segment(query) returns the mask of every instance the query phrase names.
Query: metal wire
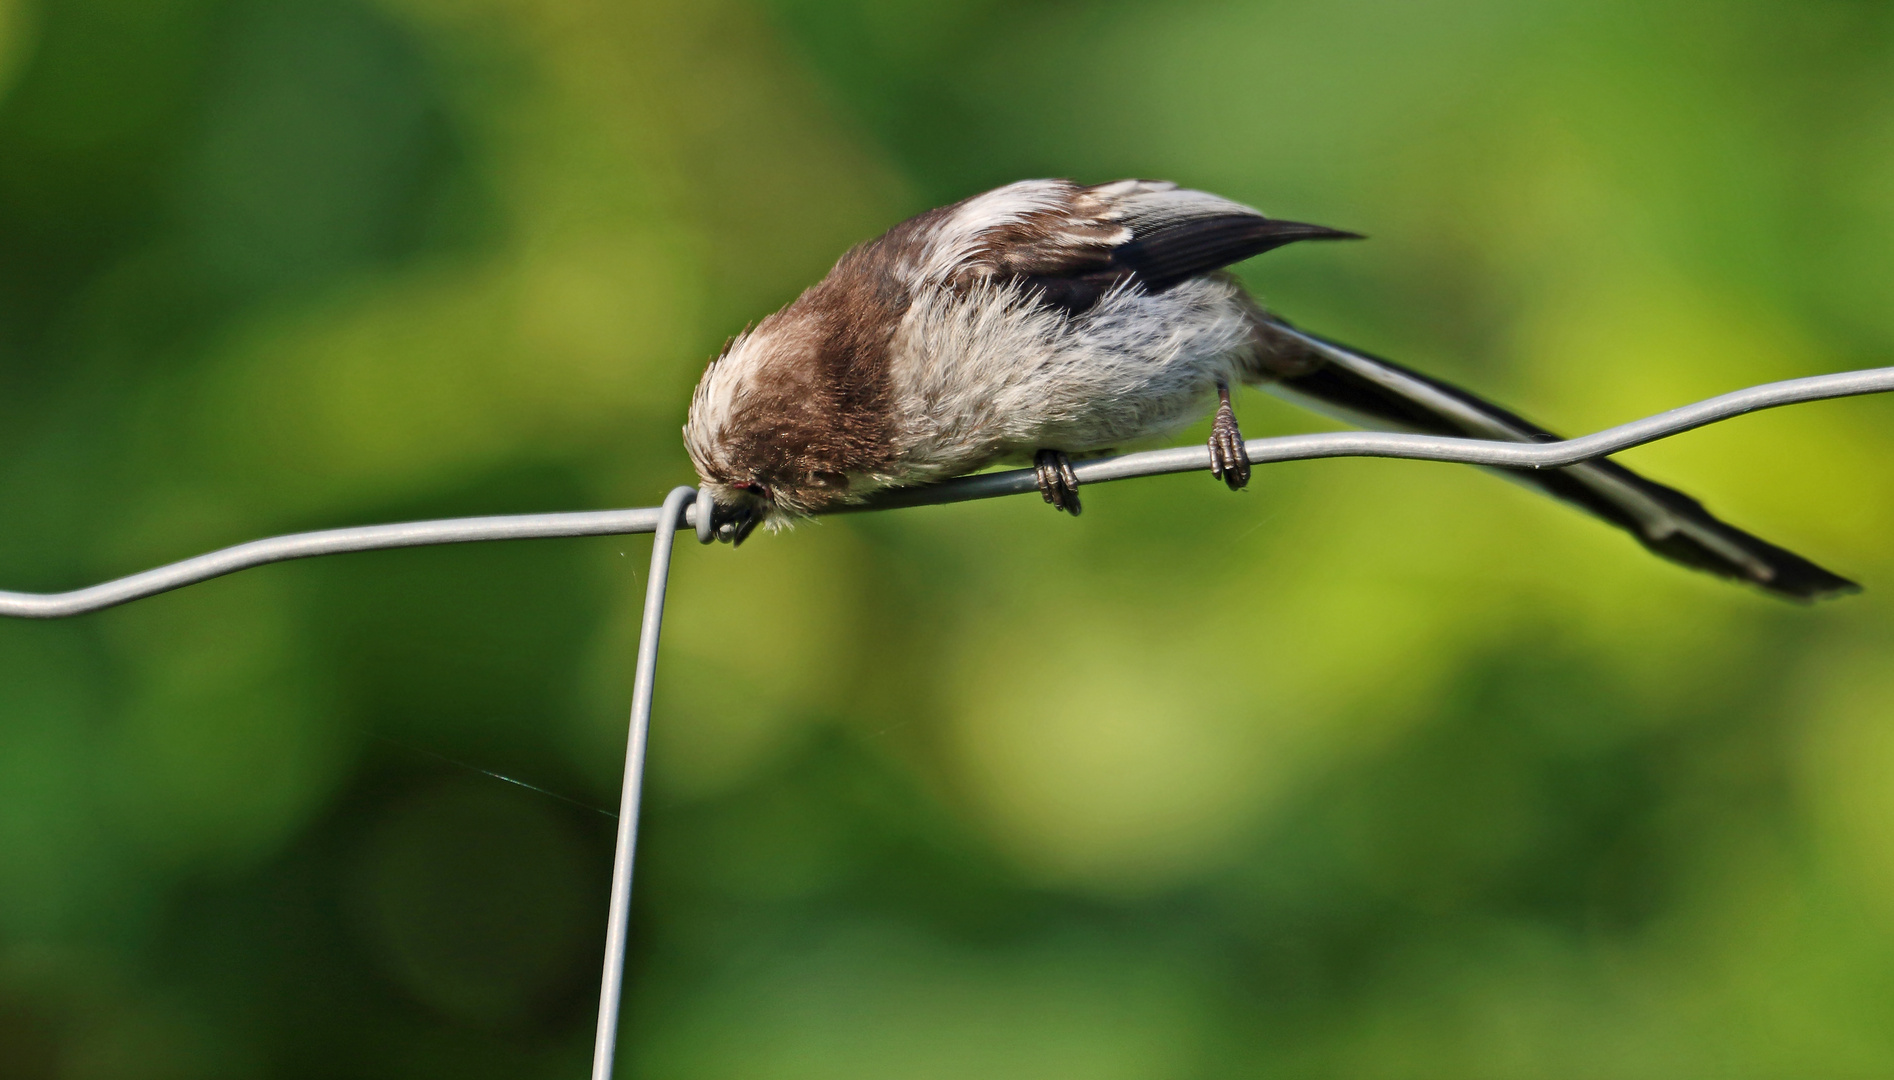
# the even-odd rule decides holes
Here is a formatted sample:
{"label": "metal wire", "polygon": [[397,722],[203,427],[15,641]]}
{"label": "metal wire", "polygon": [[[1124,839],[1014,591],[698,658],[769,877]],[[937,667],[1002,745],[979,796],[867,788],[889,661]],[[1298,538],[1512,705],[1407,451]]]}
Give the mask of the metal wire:
{"label": "metal wire", "polygon": [[[642,778],[667,580],[675,534],[681,525],[692,524],[701,542],[712,539],[715,507],[705,493],[679,486],[657,508],[465,518],[298,533],[241,544],[82,589],[50,594],[0,591],[0,616],[55,618],[91,612],[255,566],[318,555],[472,541],[655,533],[638,650],[617,836],[592,1078],[611,1080],[624,979]],[[1801,402],[1894,391],[1894,367],[1783,381],[1738,391],[1579,438],[1537,444],[1367,432],[1346,432],[1249,440],[1245,446],[1253,463],[1336,457],[1377,456],[1520,468],[1554,468],[1589,460],[1749,412]],[[950,503],[1032,492],[1038,487],[1032,469],[969,476],[932,486],[884,492],[853,511]],[[1210,468],[1208,447],[1196,446],[1083,461],[1073,467],[1082,484]],[[1310,347],[1325,349],[1327,343],[1305,338]]]}
{"label": "metal wire", "polygon": [[[1601,457],[1743,414],[1798,403],[1894,391],[1894,368],[1878,368],[1776,382],[1729,393],[1578,438],[1532,443],[1365,431],[1339,432],[1246,440],[1245,446],[1253,464],[1340,457],[1382,457],[1535,469],[1561,467]],[[968,476],[928,487],[885,491],[858,509],[870,510],[957,502],[1037,491],[1033,469]],[[1075,462],[1073,468],[1082,485],[1149,475],[1209,470],[1210,454],[1206,444]],[[1313,338],[1309,344],[1327,346]]]}
{"label": "metal wire", "polygon": [[[27,618],[59,618],[91,612],[260,565],[328,554],[476,541],[652,533],[662,518],[658,507],[606,511],[478,517],[307,532],[248,542],[85,588],[46,594],[0,591],[0,615]],[[1785,380],[1730,393],[1579,438],[1537,444],[1373,432],[1342,432],[1255,439],[1245,442],[1253,464],[1323,458],[1373,456],[1510,467],[1553,468],[1590,460],[1750,412],[1803,402],[1894,391],[1894,367]],[[953,503],[1036,491],[1033,470],[1022,469],[965,477],[930,486],[884,492],[848,512]],[[1201,445],[1081,461],[1073,469],[1082,484],[1209,469],[1209,449]],[[696,524],[695,507],[686,522]]]}
{"label": "metal wire", "polygon": [[594,1080],[610,1080],[613,1069],[628,936],[642,776],[652,702],[664,602],[674,537],[688,507],[697,501],[697,490],[678,486],[665,498],[656,526],[639,641],[616,841],[614,866],[592,1076]]}

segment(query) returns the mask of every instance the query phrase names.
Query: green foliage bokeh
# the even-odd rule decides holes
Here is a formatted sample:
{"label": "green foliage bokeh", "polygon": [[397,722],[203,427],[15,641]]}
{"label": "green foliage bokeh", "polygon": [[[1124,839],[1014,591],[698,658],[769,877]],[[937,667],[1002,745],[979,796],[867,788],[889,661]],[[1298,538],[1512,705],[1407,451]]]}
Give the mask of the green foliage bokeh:
{"label": "green foliage bokeh", "polygon": [[[0,0],[0,587],[62,590],[225,544],[296,529],[446,515],[647,505],[690,476],[677,431],[700,366],[726,337],[812,283],[843,249],[915,211],[1023,176],[1167,177],[1374,240],[1270,254],[1242,272],[1288,318],[1485,391],[1554,427],[1578,433],[1757,381],[1888,363],[1894,352],[1894,7],[1865,0],[1194,0],[1172,4],[879,0]],[[1027,499],[834,519],[731,549],[679,548],[659,689],[622,1068],[646,1078],[1887,1075],[1894,1055],[1894,400],[1770,412],[1624,455],[1739,523],[1868,584],[1867,595],[1803,610],[1655,561],[1619,533],[1472,470],[1386,460],[1270,465],[1241,497],[1193,475],[1092,488],[1078,522]],[[578,1076],[588,1059],[612,822],[633,651],[647,540],[626,538],[387,552],[265,568],[66,624],[0,624],[0,1075],[12,1078]],[[1245,393],[1246,432],[1315,430],[1311,417]]]}

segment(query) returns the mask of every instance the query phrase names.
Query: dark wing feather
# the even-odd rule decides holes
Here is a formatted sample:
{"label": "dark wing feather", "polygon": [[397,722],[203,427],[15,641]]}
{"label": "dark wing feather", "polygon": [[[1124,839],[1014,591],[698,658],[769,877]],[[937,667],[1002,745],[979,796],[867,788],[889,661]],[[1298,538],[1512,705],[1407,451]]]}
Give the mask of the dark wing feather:
{"label": "dark wing feather", "polygon": [[994,277],[1026,283],[1042,302],[1076,313],[1088,309],[1110,290],[1134,284],[1158,293],[1200,274],[1213,271],[1298,240],[1358,238],[1356,234],[1314,225],[1273,219],[1239,203],[1162,182],[1132,180],[1089,187],[1065,186],[1061,205],[1020,215],[990,230],[966,267],[965,280]]}
{"label": "dark wing feather", "polygon": [[1132,225],[1133,238],[1113,250],[1113,261],[1152,291],[1162,291],[1188,278],[1224,267],[1296,241],[1310,239],[1358,239],[1360,235],[1316,225],[1273,219],[1251,213],[1213,213],[1169,222],[1145,230]]}

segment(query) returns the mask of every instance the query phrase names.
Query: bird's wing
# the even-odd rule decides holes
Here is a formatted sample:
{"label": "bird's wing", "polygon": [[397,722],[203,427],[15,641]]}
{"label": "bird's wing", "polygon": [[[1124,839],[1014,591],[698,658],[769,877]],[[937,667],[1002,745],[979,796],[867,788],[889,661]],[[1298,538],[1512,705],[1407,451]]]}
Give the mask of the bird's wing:
{"label": "bird's wing", "polygon": [[1081,206],[1102,208],[1101,217],[1125,225],[1131,236],[1112,250],[1112,264],[1129,272],[1149,290],[1160,291],[1193,276],[1219,269],[1292,242],[1309,239],[1355,239],[1360,235],[1322,226],[1270,218],[1252,208],[1205,192],[1179,188],[1170,183],[1130,180],[1083,189],[1075,201]]}
{"label": "bird's wing", "polygon": [[1297,240],[1353,238],[1355,234],[1313,225],[1272,219],[1251,208],[1217,196],[1159,181],[1127,180],[1087,188],[1064,180],[1021,181],[974,197],[939,212],[927,225],[928,243],[916,269],[920,279],[963,286],[988,281],[1022,281],[1039,291],[1045,301],[1073,310],[1084,310],[1110,289],[1135,284],[1154,292]]}

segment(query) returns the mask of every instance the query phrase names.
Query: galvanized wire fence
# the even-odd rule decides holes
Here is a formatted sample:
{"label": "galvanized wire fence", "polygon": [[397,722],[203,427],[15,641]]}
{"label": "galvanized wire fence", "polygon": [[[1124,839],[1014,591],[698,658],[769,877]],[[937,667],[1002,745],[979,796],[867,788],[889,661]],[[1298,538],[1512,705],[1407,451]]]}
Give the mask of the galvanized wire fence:
{"label": "galvanized wire fence", "polygon": [[[656,533],[639,640],[616,843],[592,1080],[608,1080],[612,1073],[623,982],[643,768],[669,568],[675,531],[689,524],[705,544],[715,539],[716,507],[700,490],[679,486],[659,506],[620,510],[462,518],[298,533],[244,543],[85,588],[46,594],[0,591],[0,616],[49,619],[89,613],[264,564],[330,554],[479,541]],[[1342,432],[1255,439],[1244,444],[1253,464],[1338,457],[1385,457],[1528,469],[1558,468],[1590,460],[1751,412],[1797,403],[1894,391],[1894,366],[1790,380],[1740,390],[1578,438],[1534,443],[1372,432]],[[1033,469],[972,475],[932,486],[883,492],[847,513],[952,503],[1037,491]],[[1073,466],[1081,484],[1210,469],[1210,451],[1200,445],[1082,461]]]}

